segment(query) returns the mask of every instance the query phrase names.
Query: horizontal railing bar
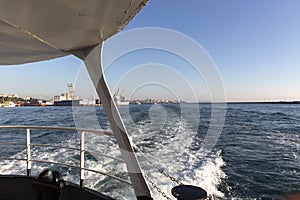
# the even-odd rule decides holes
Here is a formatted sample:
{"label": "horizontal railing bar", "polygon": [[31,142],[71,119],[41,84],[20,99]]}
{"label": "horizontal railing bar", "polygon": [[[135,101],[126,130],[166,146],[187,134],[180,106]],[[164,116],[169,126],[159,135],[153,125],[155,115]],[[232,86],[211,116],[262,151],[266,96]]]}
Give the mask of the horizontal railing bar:
{"label": "horizontal railing bar", "polygon": [[70,164],[68,164],[57,162],[52,161],[38,160],[31,159],[30,161],[33,162],[41,163],[45,163],[58,165],[74,168],[79,168],[79,166],[75,166]]}
{"label": "horizontal railing bar", "polygon": [[91,169],[87,168],[84,168],[85,171],[88,171],[104,175],[120,181],[130,185],[132,185],[132,184],[131,182],[116,176],[112,175],[106,173]]}
{"label": "horizontal railing bar", "polygon": [[23,143],[9,142],[0,142],[0,145],[24,145],[24,146],[27,144]]}
{"label": "horizontal railing bar", "polygon": [[26,161],[26,159],[22,158],[12,158],[4,157],[0,157],[0,160],[15,160]]}
{"label": "horizontal railing bar", "polygon": [[108,130],[104,130],[88,129],[83,128],[67,127],[49,126],[0,126],[0,130],[1,128],[6,129],[31,129],[48,130],[57,130],[74,131],[80,132],[93,133],[97,133],[106,135],[111,136],[113,135],[113,132]]}
{"label": "horizontal railing bar", "polygon": [[33,147],[35,146],[48,147],[58,148],[67,149],[73,150],[80,151],[80,148],[70,147],[63,146],[57,145],[42,144],[30,144],[30,146],[34,146]]}
{"label": "horizontal railing bar", "polygon": [[[130,182],[126,180],[113,175],[108,174],[104,172],[101,172],[99,171],[86,168],[84,168],[84,170],[100,174],[107,176],[120,181],[128,184],[131,185],[131,183]],[[73,168],[75,168],[79,169],[81,167],[77,166],[76,166],[68,164],[57,162],[50,161],[38,160],[31,160],[29,161],[34,162],[45,163],[58,165],[65,166]]]}
{"label": "horizontal railing bar", "polygon": [[[70,127],[45,126],[0,126],[0,129],[25,129],[28,131],[29,129],[46,130],[56,130],[69,131],[73,131],[81,133],[93,133],[102,134],[110,136],[114,136],[112,131],[101,130],[89,129]],[[32,146],[50,147],[57,148],[69,149],[72,150],[88,152],[94,154],[120,161],[120,162],[124,162],[124,160],[103,154],[98,152],[86,150],[82,150],[79,148],[71,147],[67,147],[58,145],[42,144],[29,144],[29,147]],[[20,158],[10,158],[0,157],[0,160],[15,160],[32,162],[41,163],[45,163],[74,168],[80,169],[80,166],[76,166],[69,164],[51,161],[40,160],[30,159],[29,160]],[[84,170],[110,177],[119,181],[127,184],[131,185],[133,184],[129,181],[116,176],[105,173],[100,171],[87,168],[81,168]],[[25,143],[2,142],[0,142],[0,143],[0,144],[9,145],[25,145]]]}
{"label": "horizontal railing bar", "polygon": [[[116,176],[108,174],[104,172],[102,172],[95,170],[87,168],[84,168],[84,170],[100,174],[110,177],[117,180],[125,183],[131,185],[131,182]],[[45,163],[58,165],[63,166],[74,168],[80,169],[79,168],[81,167],[63,163],[51,161],[39,160],[32,159],[29,161],[39,163]],[[15,160],[26,161],[26,159],[16,158],[10,158],[0,157],[0,160]]]}
{"label": "horizontal railing bar", "polygon": [[107,155],[97,152],[88,150],[83,150],[86,152],[93,154],[95,154],[105,157],[116,160],[122,162],[126,162],[122,159],[118,158]]}
{"label": "horizontal railing bar", "polygon": [[[35,147],[33,146],[49,147],[57,148],[68,149],[73,150],[80,151],[80,148],[68,147],[56,145],[42,144],[32,144],[29,146],[31,146]],[[114,157],[100,153],[95,151],[85,150],[83,151],[93,154],[95,154],[105,157],[116,160],[122,162],[124,162],[124,160]]]}

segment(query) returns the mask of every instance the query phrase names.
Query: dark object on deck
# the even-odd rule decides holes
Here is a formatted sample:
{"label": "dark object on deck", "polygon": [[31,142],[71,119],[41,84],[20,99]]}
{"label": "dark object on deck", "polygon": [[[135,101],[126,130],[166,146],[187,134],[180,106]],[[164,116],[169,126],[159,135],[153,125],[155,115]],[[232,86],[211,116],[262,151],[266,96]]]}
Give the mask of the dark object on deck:
{"label": "dark object on deck", "polygon": [[62,189],[64,187],[65,183],[62,176],[59,172],[55,171],[53,171],[46,169],[48,170],[44,170],[32,184],[33,189],[37,191],[37,200],[58,200]]}
{"label": "dark object on deck", "polygon": [[202,188],[190,185],[178,185],[180,186],[175,186],[171,191],[173,196],[177,198],[179,200],[202,200],[206,198],[207,196],[207,192],[203,189]]}
{"label": "dark object on deck", "polygon": [[37,179],[39,181],[49,183],[53,183],[51,184],[56,185],[58,186],[65,183],[64,182],[64,181],[62,176],[60,172],[56,171],[52,171],[48,169],[45,170],[41,173],[40,174]]}

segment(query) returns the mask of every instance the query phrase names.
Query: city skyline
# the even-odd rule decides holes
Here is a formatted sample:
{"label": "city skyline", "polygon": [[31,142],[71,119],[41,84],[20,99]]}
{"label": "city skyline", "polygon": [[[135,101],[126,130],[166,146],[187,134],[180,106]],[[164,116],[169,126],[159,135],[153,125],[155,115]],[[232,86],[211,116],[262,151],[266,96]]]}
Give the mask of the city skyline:
{"label": "city skyline", "polygon": [[[124,34],[132,29],[148,27],[157,27],[175,30],[191,38],[204,48],[215,64],[223,82],[227,101],[275,101],[286,100],[291,101],[300,100],[300,95],[298,91],[300,68],[300,59],[298,55],[300,51],[300,40],[298,36],[300,32],[299,12],[300,2],[292,0],[283,1],[275,0],[257,1],[259,0],[242,2],[231,0],[225,2],[192,0],[188,4],[180,1],[158,1],[152,0],[120,34]],[[124,95],[129,98],[148,98],[167,99],[172,98],[182,92],[183,100],[192,102],[195,98],[201,101],[210,101],[210,91],[205,84],[205,79],[195,76],[188,63],[169,52],[163,52],[156,49],[146,49],[135,52],[131,52],[110,64],[106,72],[107,80],[113,93],[118,87],[125,90]],[[67,57],[35,63],[26,64],[19,66],[0,66],[0,93],[17,94],[21,96],[41,96],[48,99],[65,91],[67,83],[74,83],[76,93],[80,96],[85,97],[94,96],[95,92],[85,71],[82,61],[72,55]],[[137,66],[144,69],[148,81],[152,80],[164,79],[173,86],[173,79],[168,77],[167,72],[176,72],[192,85],[196,97],[192,97],[189,93],[184,93],[185,89],[182,84],[177,84],[175,92],[160,84],[149,84],[137,89],[136,84],[140,84],[140,75],[132,72]],[[110,45],[115,38],[111,38],[105,43],[103,51],[109,51]],[[128,71],[133,73],[124,80],[122,78]]]}

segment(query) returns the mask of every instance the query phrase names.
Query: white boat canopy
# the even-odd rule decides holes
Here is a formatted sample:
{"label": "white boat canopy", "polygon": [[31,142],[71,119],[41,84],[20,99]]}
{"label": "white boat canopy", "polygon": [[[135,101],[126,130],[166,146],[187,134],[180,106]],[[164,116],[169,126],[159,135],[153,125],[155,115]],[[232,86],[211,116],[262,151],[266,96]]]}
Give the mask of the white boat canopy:
{"label": "white boat canopy", "polygon": [[67,55],[71,52],[89,47],[95,46],[123,29],[130,21],[146,4],[148,0],[52,0],[45,1],[37,0],[24,0],[20,1],[4,0],[0,0],[0,65],[20,64],[50,59],[60,57]]}
{"label": "white boat canopy", "polygon": [[129,173],[130,180],[138,200],[148,200],[152,199],[149,189],[139,165],[128,137],[127,132],[105,80],[101,59],[102,42],[111,36],[117,33],[125,27],[130,21],[146,4],[148,0],[42,0],[24,0],[20,1],[4,0],[0,0],[0,65],[20,64],[51,59],[64,56],[69,54],[73,54],[82,59],[86,65],[97,92],[103,104],[104,109],[113,131]]}

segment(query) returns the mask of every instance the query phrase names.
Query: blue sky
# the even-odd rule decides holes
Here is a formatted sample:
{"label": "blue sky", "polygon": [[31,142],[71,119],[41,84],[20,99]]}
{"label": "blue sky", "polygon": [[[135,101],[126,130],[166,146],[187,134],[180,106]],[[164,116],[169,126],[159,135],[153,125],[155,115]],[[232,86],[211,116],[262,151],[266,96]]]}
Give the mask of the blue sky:
{"label": "blue sky", "polygon": [[[296,0],[228,0],[224,1],[210,0],[191,0],[187,1],[171,0],[151,0],[148,4],[123,31],[146,27],[159,27],[172,29],[180,32],[192,38],[206,50],[218,68],[222,78],[228,101],[283,100],[300,100],[299,86],[300,64],[300,1]],[[77,58],[70,56],[65,58],[19,66],[0,67],[0,93],[13,93],[23,96],[32,96],[50,98],[54,95],[67,91],[67,83],[78,81],[78,92],[82,96],[93,96],[89,85],[84,83],[85,78],[77,78],[82,63]],[[140,52],[133,52],[115,62],[107,72],[107,78],[112,89],[118,87],[116,84],[124,71],[139,65],[147,65],[151,63],[156,63],[176,69],[186,79],[192,80],[191,83],[199,100],[209,100],[209,94],[201,77],[197,81],[191,72],[182,70],[187,63],[167,52],[162,52],[155,50],[147,50]],[[138,90],[132,97],[172,98],[172,94],[153,86]],[[126,96],[130,96],[130,92],[127,85],[135,82],[126,81],[121,86]],[[156,77],[149,72],[146,77],[152,76]],[[184,90],[179,86],[177,90]],[[122,65],[122,70],[117,68]]]}

